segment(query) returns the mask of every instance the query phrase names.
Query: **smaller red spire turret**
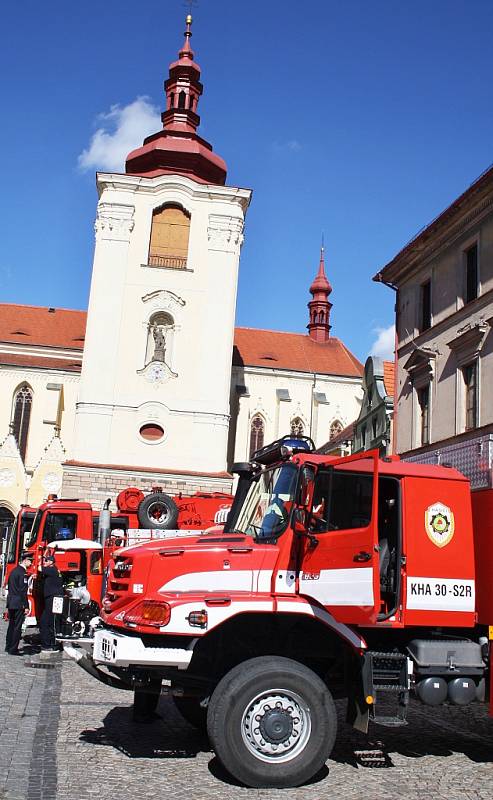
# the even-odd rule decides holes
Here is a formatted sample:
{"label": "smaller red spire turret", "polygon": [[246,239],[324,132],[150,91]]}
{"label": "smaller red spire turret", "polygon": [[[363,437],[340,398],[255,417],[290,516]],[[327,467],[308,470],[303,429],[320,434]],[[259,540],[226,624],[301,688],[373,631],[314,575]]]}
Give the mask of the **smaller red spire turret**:
{"label": "smaller red spire turret", "polygon": [[310,338],[317,342],[324,342],[328,340],[330,336],[330,313],[332,306],[328,299],[328,295],[332,292],[332,287],[325,274],[324,251],[323,245],[321,248],[319,266],[317,274],[310,287],[310,292],[314,298],[308,303],[309,315],[309,321],[308,328]]}

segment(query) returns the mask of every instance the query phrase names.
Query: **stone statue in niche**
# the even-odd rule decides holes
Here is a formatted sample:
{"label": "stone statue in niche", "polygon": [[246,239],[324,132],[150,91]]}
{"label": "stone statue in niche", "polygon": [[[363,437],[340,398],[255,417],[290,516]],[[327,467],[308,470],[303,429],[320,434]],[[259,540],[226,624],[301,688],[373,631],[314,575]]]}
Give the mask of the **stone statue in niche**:
{"label": "stone statue in niche", "polygon": [[165,363],[166,343],[166,330],[163,326],[157,325],[153,325],[153,329],[152,331],[154,342],[154,352],[152,358],[153,361],[157,361]]}

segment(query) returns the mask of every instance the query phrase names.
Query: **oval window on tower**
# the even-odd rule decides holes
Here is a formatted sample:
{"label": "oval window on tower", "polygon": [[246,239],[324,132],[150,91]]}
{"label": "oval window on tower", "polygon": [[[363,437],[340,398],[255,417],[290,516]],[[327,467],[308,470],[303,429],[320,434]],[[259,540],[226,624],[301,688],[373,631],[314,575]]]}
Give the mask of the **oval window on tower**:
{"label": "oval window on tower", "polygon": [[158,442],[163,439],[165,433],[163,428],[159,425],[155,423],[149,423],[142,425],[139,431],[141,437],[146,441],[152,443]]}

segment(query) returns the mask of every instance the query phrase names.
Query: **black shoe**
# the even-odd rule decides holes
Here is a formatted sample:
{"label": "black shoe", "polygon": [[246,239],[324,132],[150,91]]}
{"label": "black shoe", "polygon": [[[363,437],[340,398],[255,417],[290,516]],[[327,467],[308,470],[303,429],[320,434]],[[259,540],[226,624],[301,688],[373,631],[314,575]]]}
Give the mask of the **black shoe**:
{"label": "black shoe", "polygon": [[23,654],[17,650],[15,651],[8,651],[8,654],[12,656],[22,656]]}

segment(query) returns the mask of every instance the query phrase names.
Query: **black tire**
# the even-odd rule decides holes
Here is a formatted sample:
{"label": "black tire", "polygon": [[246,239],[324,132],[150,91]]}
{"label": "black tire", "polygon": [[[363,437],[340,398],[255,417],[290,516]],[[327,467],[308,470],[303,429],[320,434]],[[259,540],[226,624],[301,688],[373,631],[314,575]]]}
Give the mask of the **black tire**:
{"label": "black tire", "polygon": [[332,696],[323,681],[313,672],[302,664],[284,657],[267,656],[251,659],[235,667],[219,682],[209,702],[207,728],[212,747],[222,764],[231,775],[246,785],[255,788],[285,788],[298,786],[309,780],[321,769],[331,752],[336,738],[337,718]]}
{"label": "black tire", "polygon": [[208,708],[200,706],[201,698],[197,697],[186,697],[174,696],[173,699],[175,706],[183,718],[194,727],[205,733],[207,730],[207,716]]}
{"label": "black tire", "polygon": [[178,508],[174,500],[167,494],[160,492],[155,492],[144,498],[139,505],[137,512],[139,523],[143,529],[158,529],[165,530],[177,528],[178,514]]}

